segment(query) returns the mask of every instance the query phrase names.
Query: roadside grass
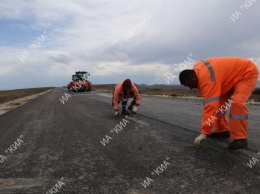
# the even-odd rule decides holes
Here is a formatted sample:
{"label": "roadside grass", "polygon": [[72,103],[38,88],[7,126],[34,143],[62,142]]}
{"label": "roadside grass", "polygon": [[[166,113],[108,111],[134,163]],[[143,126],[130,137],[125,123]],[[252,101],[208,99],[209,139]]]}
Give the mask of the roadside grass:
{"label": "roadside grass", "polygon": [[21,98],[32,95],[40,93],[54,88],[55,87],[47,87],[43,88],[34,88],[22,89],[12,90],[0,91],[0,103],[2,103],[14,100],[20,98]]}

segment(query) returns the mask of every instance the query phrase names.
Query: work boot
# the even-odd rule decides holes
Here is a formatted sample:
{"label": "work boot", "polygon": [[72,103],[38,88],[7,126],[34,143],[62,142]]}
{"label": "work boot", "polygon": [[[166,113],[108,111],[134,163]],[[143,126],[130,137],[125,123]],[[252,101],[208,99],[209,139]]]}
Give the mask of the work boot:
{"label": "work boot", "polygon": [[127,110],[123,109],[121,113],[121,114],[125,115],[129,115],[130,114]]}
{"label": "work boot", "polygon": [[132,111],[133,107],[131,104],[128,108],[129,111]]}
{"label": "work boot", "polygon": [[209,138],[216,139],[220,139],[229,138],[230,136],[230,132],[228,131],[224,131],[226,132],[214,132],[209,135],[206,136]]}
{"label": "work boot", "polygon": [[229,144],[228,149],[234,149],[232,150],[236,149],[239,149],[247,147],[247,139],[238,139],[234,140]]}

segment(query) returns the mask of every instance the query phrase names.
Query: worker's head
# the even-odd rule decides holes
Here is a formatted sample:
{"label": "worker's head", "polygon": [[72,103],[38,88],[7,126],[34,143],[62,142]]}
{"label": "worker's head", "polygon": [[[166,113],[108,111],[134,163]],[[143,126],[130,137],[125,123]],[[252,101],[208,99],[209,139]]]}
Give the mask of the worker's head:
{"label": "worker's head", "polygon": [[123,91],[127,92],[131,90],[132,86],[131,80],[130,79],[126,79],[123,83],[122,87]]}
{"label": "worker's head", "polygon": [[179,75],[179,79],[181,84],[190,88],[190,89],[194,88],[198,88],[198,81],[195,71],[191,69],[186,69],[188,70],[183,70]]}

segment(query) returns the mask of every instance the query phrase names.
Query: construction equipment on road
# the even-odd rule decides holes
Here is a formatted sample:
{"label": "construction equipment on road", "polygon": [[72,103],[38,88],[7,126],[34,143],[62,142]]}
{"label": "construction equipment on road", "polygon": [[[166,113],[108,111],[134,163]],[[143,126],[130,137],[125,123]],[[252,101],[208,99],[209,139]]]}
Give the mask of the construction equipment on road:
{"label": "construction equipment on road", "polygon": [[81,91],[85,92],[87,91],[91,91],[92,84],[89,80],[88,82],[88,76],[90,76],[90,74],[88,72],[84,71],[78,71],[77,73],[76,71],[74,75],[72,75],[72,82],[71,82],[67,85],[68,91],[71,91],[76,92]]}

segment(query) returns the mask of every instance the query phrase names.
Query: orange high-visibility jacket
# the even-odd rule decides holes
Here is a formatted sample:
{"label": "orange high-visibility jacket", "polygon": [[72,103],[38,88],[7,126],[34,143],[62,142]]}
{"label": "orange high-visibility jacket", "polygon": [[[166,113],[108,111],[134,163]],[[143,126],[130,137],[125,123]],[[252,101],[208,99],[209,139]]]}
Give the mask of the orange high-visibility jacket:
{"label": "orange high-visibility jacket", "polygon": [[[124,100],[123,92],[122,88],[123,82],[120,83],[115,86],[114,95],[113,93],[113,98],[114,110],[118,110],[119,108],[119,102]],[[131,89],[127,95],[126,99],[127,98],[136,97],[136,106],[139,106],[141,98],[141,96],[137,88],[134,84],[132,84]]]}
{"label": "orange high-visibility jacket", "polygon": [[208,124],[210,119],[214,120],[217,114],[217,110],[219,109],[219,102],[220,96],[225,94],[235,88],[234,87],[240,80],[244,75],[250,71],[258,71],[254,63],[249,60],[241,58],[229,57],[219,57],[215,58],[208,58],[208,59],[196,62],[193,68],[197,76],[198,80],[198,90],[202,95],[204,100],[203,102],[204,106],[203,111],[203,116],[201,134],[210,134],[212,126]]}

